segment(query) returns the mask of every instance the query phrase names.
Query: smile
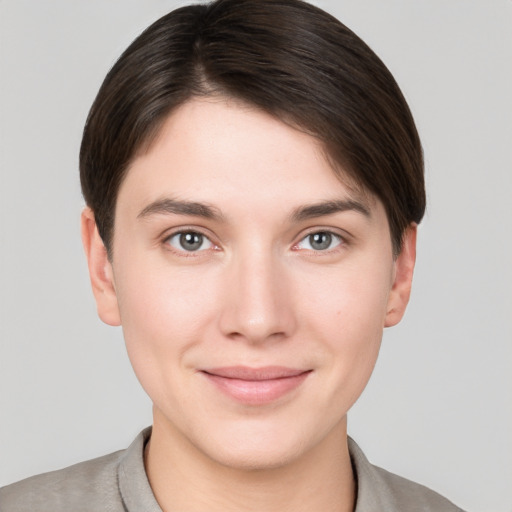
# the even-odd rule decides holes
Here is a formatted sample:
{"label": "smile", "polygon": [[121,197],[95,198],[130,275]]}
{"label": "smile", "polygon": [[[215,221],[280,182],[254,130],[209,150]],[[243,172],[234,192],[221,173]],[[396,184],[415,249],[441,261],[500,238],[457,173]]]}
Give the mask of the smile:
{"label": "smile", "polygon": [[308,376],[312,370],[305,370],[274,366],[255,368],[240,366],[217,368],[200,371],[214,386],[230,398],[247,405],[265,405],[276,401],[296,389]]}

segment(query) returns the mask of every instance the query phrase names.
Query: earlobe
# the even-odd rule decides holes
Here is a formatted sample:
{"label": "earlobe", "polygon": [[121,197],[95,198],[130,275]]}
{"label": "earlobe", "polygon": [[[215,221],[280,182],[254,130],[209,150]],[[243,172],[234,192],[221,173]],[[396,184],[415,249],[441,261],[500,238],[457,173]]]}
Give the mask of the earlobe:
{"label": "earlobe", "polygon": [[390,327],[399,323],[405,312],[409,300],[411,289],[416,256],[416,247],[417,225],[413,222],[407,229],[404,234],[402,250],[394,262],[395,267],[394,278],[388,301],[388,306],[385,321],[385,327]]}
{"label": "earlobe", "polygon": [[90,279],[93,292],[96,302],[98,314],[102,321],[113,326],[117,326],[121,325],[117,298],[113,276],[112,266],[108,256],[107,251],[99,234],[95,220],[94,214],[90,208],[86,207],[83,211],[81,217],[81,227],[82,241],[88,264]]}

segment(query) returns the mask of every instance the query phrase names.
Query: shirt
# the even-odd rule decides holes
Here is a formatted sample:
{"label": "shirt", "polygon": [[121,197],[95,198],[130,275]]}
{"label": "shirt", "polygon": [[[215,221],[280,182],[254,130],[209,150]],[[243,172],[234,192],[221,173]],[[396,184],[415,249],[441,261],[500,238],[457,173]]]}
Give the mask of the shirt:
{"label": "shirt", "polygon": [[[141,432],[128,448],[105,456],[80,463],[63,469],[35,476],[7,486],[0,489],[0,512],[162,512],[152,492],[144,467],[144,447],[151,434],[151,427]],[[386,471],[371,464],[356,443],[349,437],[349,450],[357,484],[356,512],[462,512],[462,510],[432,490]]]}

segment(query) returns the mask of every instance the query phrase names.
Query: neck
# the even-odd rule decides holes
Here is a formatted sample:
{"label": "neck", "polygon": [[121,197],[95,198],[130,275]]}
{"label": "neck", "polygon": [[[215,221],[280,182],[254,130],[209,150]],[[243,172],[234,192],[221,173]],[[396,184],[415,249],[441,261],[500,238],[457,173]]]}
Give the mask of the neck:
{"label": "neck", "polygon": [[355,482],[347,446],[346,422],[337,426],[314,448],[294,460],[275,467],[252,469],[230,467],[217,462],[200,451],[181,435],[160,421],[155,421],[151,438],[146,448],[145,463],[150,484],[160,506],[164,512],[179,510],[190,512],[218,512],[244,511],[289,512],[350,512],[354,510],[355,496]]}

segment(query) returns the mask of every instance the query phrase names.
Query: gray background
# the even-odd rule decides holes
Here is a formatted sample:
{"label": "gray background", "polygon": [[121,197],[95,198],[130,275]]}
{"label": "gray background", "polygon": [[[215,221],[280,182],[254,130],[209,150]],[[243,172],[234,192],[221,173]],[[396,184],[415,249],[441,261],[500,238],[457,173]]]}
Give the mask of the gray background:
{"label": "gray background", "polygon": [[[373,462],[437,489],[461,506],[475,512],[512,512],[512,258],[512,1],[504,0],[326,0],[316,3],[338,17],[370,44],[394,73],[412,107],[425,147],[429,196],[429,210],[420,231],[418,266],[411,304],[403,324],[386,332],[380,360],[371,382],[350,416],[349,429]],[[96,317],[79,236],[79,215],[82,205],[77,174],[77,156],[83,122],[102,79],[118,55],[147,24],[183,2],[158,0],[0,0],[0,149],[0,243],[0,485],[124,447],[151,418],[150,404],[137,383],[125,354],[120,330],[104,326]]]}

